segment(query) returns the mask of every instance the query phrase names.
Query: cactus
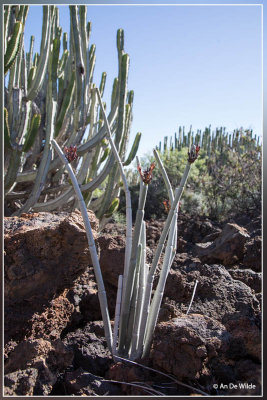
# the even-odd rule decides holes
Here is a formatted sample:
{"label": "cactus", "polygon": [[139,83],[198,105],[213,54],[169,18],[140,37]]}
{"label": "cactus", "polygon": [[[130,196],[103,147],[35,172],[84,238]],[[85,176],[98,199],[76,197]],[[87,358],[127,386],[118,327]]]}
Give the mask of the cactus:
{"label": "cactus", "polygon": [[8,112],[6,108],[4,108],[4,140],[5,148],[12,149],[10,138],[10,131],[8,123]]}
{"label": "cactus", "polygon": [[25,141],[22,148],[23,152],[28,152],[32,146],[34,142],[36,135],[37,135],[41,120],[41,115],[39,114],[34,114],[34,115],[32,118],[31,125],[25,137]]}
{"label": "cactus", "polygon": [[126,161],[124,161],[123,165],[126,166],[130,165],[131,163],[134,159],[138,150],[139,145],[141,137],[141,133],[139,131],[136,135],[135,139],[132,146],[131,150]]}
{"label": "cactus", "polygon": [[118,209],[120,200],[118,199],[120,198],[115,198],[112,202],[110,206],[105,215],[106,218],[107,216],[107,218],[111,216],[112,216],[113,213]]}
{"label": "cactus", "polygon": [[[252,140],[252,131],[248,130],[244,131],[242,128],[231,133],[227,132],[224,127],[217,128],[212,133],[211,126],[205,128],[203,132],[198,129],[195,135],[191,125],[189,132],[185,135],[185,128],[180,126],[178,132],[174,134],[174,137],[170,137],[168,146],[168,137],[164,136],[163,154],[175,149],[179,151],[183,148],[188,147],[191,140],[194,145],[201,145],[202,151],[202,157],[205,156],[210,157],[211,150],[221,154],[227,150],[236,151],[241,153],[250,149],[256,148],[257,139]],[[161,153],[161,140],[157,147]]]}
{"label": "cactus", "polygon": [[11,68],[15,61],[16,57],[18,54],[21,42],[22,34],[23,30],[23,26],[21,22],[18,20],[15,24],[13,33],[11,39],[9,40],[4,58],[4,71],[6,75],[7,71]]}
{"label": "cactus", "polygon": [[[5,70],[9,70],[9,76],[5,99],[5,186],[6,204],[16,216],[29,211],[52,211],[63,207],[69,211],[76,207],[77,201],[73,200],[74,190],[65,177],[58,154],[52,151],[50,140],[55,137],[60,146],[76,146],[80,162],[75,161],[74,166],[77,170],[77,178],[86,201],[86,205],[95,211],[101,220],[107,220],[106,216],[110,214],[109,209],[113,199],[119,197],[120,190],[118,169],[109,145],[101,144],[107,133],[103,124],[99,101],[95,98],[93,76],[96,57],[96,46],[89,44],[91,23],[86,21],[86,6],[70,6],[71,28],[69,38],[59,25],[59,14],[56,6],[43,6],[43,18],[42,35],[39,53],[34,53],[34,36],[31,37],[29,50],[25,55],[23,34],[28,6],[5,6],[5,15],[4,42],[6,47],[5,58]],[[119,69],[118,76],[114,80],[110,112],[107,117],[121,160],[128,165],[134,158],[140,142],[141,133],[137,133],[132,149],[127,157],[127,146],[129,139],[132,116],[133,91],[127,91],[127,84],[129,65],[129,56],[124,51],[124,31],[119,29],[117,35],[117,45]],[[101,201],[95,201],[91,193],[102,184],[103,190]],[[103,96],[107,74],[103,72],[100,84],[100,95]],[[63,49],[62,56],[59,57],[61,45]],[[14,195],[19,202],[13,203]],[[103,181],[107,187],[104,191]],[[16,11],[11,13],[11,7]]]}

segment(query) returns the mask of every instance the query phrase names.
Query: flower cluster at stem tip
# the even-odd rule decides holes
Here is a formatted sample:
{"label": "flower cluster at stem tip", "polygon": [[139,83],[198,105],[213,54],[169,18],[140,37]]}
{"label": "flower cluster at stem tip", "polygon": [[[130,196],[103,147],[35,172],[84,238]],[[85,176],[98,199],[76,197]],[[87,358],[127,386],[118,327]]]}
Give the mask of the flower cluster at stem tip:
{"label": "flower cluster at stem tip", "polygon": [[197,159],[200,148],[200,146],[198,145],[194,145],[194,143],[191,147],[190,151],[188,151],[188,162],[192,164]]}
{"label": "flower cluster at stem tip", "polygon": [[155,167],[155,162],[151,163],[150,167],[149,167],[144,171],[143,172],[141,168],[138,164],[137,170],[138,169],[140,175],[143,182],[147,185],[151,182],[152,178],[152,172]]}
{"label": "flower cluster at stem tip", "polygon": [[69,163],[77,159],[78,155],[77,154],[77,146],[72,146],[68,147],[64,147],[64,153]]}

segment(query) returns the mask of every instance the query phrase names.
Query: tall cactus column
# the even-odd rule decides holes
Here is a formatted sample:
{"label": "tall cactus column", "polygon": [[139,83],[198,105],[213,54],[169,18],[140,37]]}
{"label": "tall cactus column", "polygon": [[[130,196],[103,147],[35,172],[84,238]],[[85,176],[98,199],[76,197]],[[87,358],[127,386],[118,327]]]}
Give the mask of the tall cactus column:
{"label": "tall cactus column", "polygon": [[[61,147],[77,146],[77,152],[80,157],[79,165],[74,163],[82,192],[87,199],[87,205],[93,208],[104,224],[119,201],[120,179],[114,156],[110,151],[110,146],[105,143],[106,131],[103,124],[99,102],[94,99],[93,89],[95,85],[93,76],[96,58],[96,46],[89,44],[91,23],[87,21],[86,6],[69,6],[71,25],[69,41],[59,24],[59,12],[56,6],[43,6],[43,15],[42,38],[39,53],[34,53],[34,37],[31,38],[29,51],[25,54],[23,33],[27,14],[28,6],[6,6],[4,20],[5,68],[9,73],[5,99],[5,183],[6,205],[12,209],[15,215],[30,211],[52,211],[58,209],[72,210],[76,205],[73,189],[66,178],[58,154],[52,154],[49,142],[54,136]],[[126,155],[132,117],[133,91],[127,92],[127,80],[129,65],[129,56],[124,53],[124,31],[119,29],[117,35],[118,63],[118,76],[114,81],[110,111],[107,118],[120,156],[123,162],[129,163],[133,160],[140,141],[140,133],[137,134],[136,139],[128,157]],[[101,201],[92,201],[92,192],[101,186],[103,190]],[[100,92],[102,97],[107,76],[104,71],[100,85]],[[60,44],[63,43],[63,53],[59,58]]]}

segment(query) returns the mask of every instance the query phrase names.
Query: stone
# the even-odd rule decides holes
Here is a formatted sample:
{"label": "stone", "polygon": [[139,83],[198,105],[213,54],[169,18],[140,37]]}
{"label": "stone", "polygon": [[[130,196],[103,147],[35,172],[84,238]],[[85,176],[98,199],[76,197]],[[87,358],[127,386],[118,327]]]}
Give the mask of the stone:
{"label": "stone", "polygon": [[250,240],[245,244],[244,253],[243,263],[245,267],[249,268],[257,272],[261,272],[262,268],[261,266],[262,264],[262,239],[260,236],[256,236]]}
{"label": "stone", "polygon": [[[178,317],[166,322],[162,322],[158,324],[155,330],[150,358],[153,368],[175,376],[175,378],[181,381],[197,381],[206,388],[206,392],[212,392],[214,383],[222,383],[228,385],[232,383],[247,382],[255,384],[255,388],[251,393],[256,394],[261,394],[260,367],[260,337],[259,333],[255,331],[255,324],[249,324],[248,318],[244,318],[237,323],[233,320],[224,325],[213,319],[199,314],[192,314],[186,315],[182,314]],[[226,395],[233,393],[227,388],[217,393]],[[236,394],[244,394],[245,393],[240,387]],[[247,330],[245,334],[241,334],[243,329]],[[171,354],[171,357],[166,357],[166,354]],[[248,368],[253,365],[253,370]],[[247,391],[247,395],[251,392]]]}
{"label": "stone", "polygon": [[[15,336],[21,341],[25,335],[30,336],[34,326],[38,325],[37,330],[44,337],[49,336],[49,330],[54,338],[59,337],[61,332],[70,322],[74,307],[66,297],[69,291],[75,284],[75,280],[81,275],[86,272],[91,262],[86,234],[81,213],[76,210],[70,214],[64,212],[23,214],[19,217],[8,217],[4,218],[5,230],[5,271],[4,275],[5,283],[5,344]],[[93,230],[93,236],[97,237],[98,221],[92,211],[88,211]]]}
{"label": "stone", "polygon": [[49,395],[58,377],[58,374],[66,369],[73,362],[73,353],[67,349],[59,338],[53,342],[47,340],[39,339],[32,340],[30,339],[19,343],[9,355],[9,357],[5,364],[5,384],[8,395]]}
{"label": "stone", "polygon": [[198,283],[193,303],[192,302],[191,313],[199,313],[205,315],[223,323],[233,316],[246,316],[250,318],[256,318],[260,311],[260,304],[250,287],[238,280],[233,279],[229,272],[224,266],[203,264],[199,262],[192,262],[188,265],[184,259],[185,265],[180,264],[181,259],[175,257],[173,266],[167,278],[164,297],[175,302],[177,309],[185,313],[189,305],[196,279]]}
{"label": "stone", "polygon": [[28,368],[25,370],[18,370],[8,374],[4,375],[4,396],[34,396],[34,390],[38,376],[38,369],[34,368]]}
{"label": "stone", "polygon": [[118,276],[123,273],[124,264],[125,248],[125,238],[121,235],[116,235],[104,234],[97,239],[97,243],[100,249],[100,263],[104,281],[110,282],[109,283],[117,288],[118,282]]}
{"label": "stone", "polygon": [[228,273],[229,272],[233,279],[238,280],[243,282],[251,288],[256,293],[260,293],[262,290],[262,274],[256,272],[251,269],[228,269]]}
{"label": "stone", "polygon": [[[5,393],[9,396],[27,395],[32,396],[76,395],[80,396],[111,395],[148,395],[145,391],[130,384],[112,384],[104,379],[113,379],[126,382],[143,381],[152,386],[166,382],[166,378],[137,366],[118,363],[114,364],[106,344],[93,268],[91,263],[87,240],[80,211],[70,213],[35,213],[5,219],[5,261]],[[232,221],[225,228],[205,218],[179,214],[178,250],[168,277],[150,356],[141,362],[190,383],[199,385],[210,394],[234,394],[230,392],[215,393],[213,387],[216,382],[242,382],[250,380],[258,386],[253,394],[260,394],[261,348],[261,316],[260,312],[261,292],[260,255],[259,218],[252,221],[248,218],[239,219],[239,226]],[[118,275],[123,272],[125,245],[125,227],[110,224],[98,235],[98,222],[94,214],[89,212],[105,284],[111,319],[114,315]],[[147,224],[147,262],[151,263],[164,221],[153,221]],[[194,395],[194,390],[173,383],[169,388],[159,389],[165,395]],[[199,254],[209,249],[216,243],[217,250],[205,263]],[[198,285],[190,313],[185,316],[196,280]],[[159,281],[156,273],[155,284]]]}
{"label": "stone", "polygon": [[65,378],[65,386],[68,394],[79,396],[112,396],[121,395],[122,393],[120,389],[120,386],[113,383],[107,382],[104,379],[85,371],[80,367],[78,369],[72,372],[67,372]]}
{"label": "stone", "polygon": [[82,329],[77,329],[73,332],[69,332],[63,340],[63,342],[74,355],[73,363],[76,368],[81,367],[86,371],[96,375],[102,375],[112,362],[111,355],[107,347],[106,341],[104,337],[104,333],[103,322],[88,322]]}
{"label": "stone", "polygon": [[[167,322],[163,322],[157,325],[155,331],[151,356],[153,368],[162,370],[166,373],[173,374],[178,380],[189,379],[195,379],[199,378],[204,368],[213,357],[217,357],[223,346],[227,348],[230,336],[225,327],[217,321],[205,316],[197,314],[182,315]],[[166,357],[166,354],[171,354],[171,357]]]}
{"label": "stone", "polygon": [[195,252],[202,262],[211,263],[220,263],[226,266],[230,266],[235,264],[238,262],[243,261],[245,249],[245,244],[250,237],[246,229],[241,227],[236,224],[232,223],[227,223],[224,227],[220,235],[213,242],[199,243],[195,245]]}

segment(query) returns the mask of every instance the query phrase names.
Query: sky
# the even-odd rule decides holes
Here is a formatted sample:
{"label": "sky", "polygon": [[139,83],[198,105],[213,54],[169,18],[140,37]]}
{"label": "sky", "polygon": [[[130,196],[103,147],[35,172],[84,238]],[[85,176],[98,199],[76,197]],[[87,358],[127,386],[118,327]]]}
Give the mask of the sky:
{"label": "sky", "polygon": [[[229,131],[241,127],[253,129],[255,134],[262,135],[262,89],[261,74],[262,70],[261,39],[261,7],[256,5],[250,6],[230,6],[226,5],[216,6],[181,5],[177,6],[132,6],[87,5],[87,20],[92,21],[92,32],[90,42],[96,44],[96,64],[94,76],[94,82],[99,85],[102,72],[107,72],[107,81],[104,96],[109,111],[112,84],[118,69],[117,61],[116,34],[118,28],[123,28],[125,36],[125,50],[130,56],[130,67],[128,83],[128,90],[134,90],[133,120],[129,146],[133,142],[136,132],[142,132],[142,137],[138,154],[142,155],[152,150],[166,136],[173,136],[181,124],[188,131],[191,124],[193,130],[202,129],[211,124],[212,128],[223,126]],[[25,45],[28,52],[30,35],[35,35],[35,51],[39,51],[42,25],[42,5],[31,5],[29,9],[25,30]],[[59,17],[63,32],[69,32],[69,6],[59,6]]]}

